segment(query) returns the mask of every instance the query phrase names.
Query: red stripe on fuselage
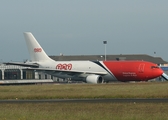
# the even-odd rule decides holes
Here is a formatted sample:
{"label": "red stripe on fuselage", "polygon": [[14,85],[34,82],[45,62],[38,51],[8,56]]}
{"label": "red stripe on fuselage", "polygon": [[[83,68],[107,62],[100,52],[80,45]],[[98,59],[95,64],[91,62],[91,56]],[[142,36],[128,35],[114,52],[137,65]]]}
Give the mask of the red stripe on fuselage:
{"label": "red stripe on fuselage", "polygon": [[151,68],[151,66],[158,66],[155,64],[150,62],[142,61],[103,61],[104,64],[108,69],[111,73],[112,74],[118,79],[116,80],[123,81],[144,81],[155,78],[161,76],[161,75],[163,72],[160,68],[156,68],[156,69]]}

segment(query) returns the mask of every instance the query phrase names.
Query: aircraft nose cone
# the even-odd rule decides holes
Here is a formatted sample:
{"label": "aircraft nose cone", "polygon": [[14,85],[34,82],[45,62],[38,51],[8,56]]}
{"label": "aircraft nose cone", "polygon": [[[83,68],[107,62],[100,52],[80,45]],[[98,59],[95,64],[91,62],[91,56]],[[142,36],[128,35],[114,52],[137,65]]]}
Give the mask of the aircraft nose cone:
{"label": "aircraft nose cone", "polygon": [[148,78],[151,79],[152,79],[162,76],[163,72],[164,73],[162,69],[157,67],[158,68],[153,68],[151,74],[152,75]]}
{"label": "aircraft nose cone", "polygon": [[160,74],[162,75],[164,72],[160,67]]}
{"label": "aircraft nose cone", "polygon": [[156,73],[155,71],[157,77],[161,76],[164,72],[163,71],[160,67],[157,71],[156,69]]}

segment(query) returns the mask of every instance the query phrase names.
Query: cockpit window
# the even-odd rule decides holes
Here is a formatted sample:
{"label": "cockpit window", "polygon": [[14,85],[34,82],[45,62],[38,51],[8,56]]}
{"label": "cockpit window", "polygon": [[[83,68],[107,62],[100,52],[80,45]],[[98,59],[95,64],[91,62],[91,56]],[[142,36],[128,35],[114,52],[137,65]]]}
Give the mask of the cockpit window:
{"label": "cockpit window", "polygon": [[151,66],[152,69],[156,68],[160,68],[157,66]]}

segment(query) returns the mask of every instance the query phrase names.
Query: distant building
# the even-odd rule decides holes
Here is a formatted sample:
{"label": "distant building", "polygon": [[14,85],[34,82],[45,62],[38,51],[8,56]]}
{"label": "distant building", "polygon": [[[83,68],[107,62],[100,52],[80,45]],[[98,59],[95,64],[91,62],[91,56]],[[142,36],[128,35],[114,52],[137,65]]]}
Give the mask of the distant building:
{"label": "distant building", "polygon": [[[127,55],[121,54],[119,55],[106,55],[106,59],[109,60],[142,60],[151,62],[155,63],[159,65],[161,64],[162,65],[167,65],[168,63],[167,61],[165,61],[160,57],[155,57],[144,54],[133,54]],[[49,56],[53,59],[57,61],[62,61],[77,60],[90,60],[94,61],[97,60],[101,61],[105,59],[104,56],[105,55],[74,55],[66,56],[60,55],[62,56]]]}

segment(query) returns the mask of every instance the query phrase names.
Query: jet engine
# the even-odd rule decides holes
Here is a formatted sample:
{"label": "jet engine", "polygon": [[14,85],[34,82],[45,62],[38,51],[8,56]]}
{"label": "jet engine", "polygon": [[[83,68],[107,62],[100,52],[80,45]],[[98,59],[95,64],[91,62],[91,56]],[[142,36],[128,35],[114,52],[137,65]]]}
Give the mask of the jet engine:
{"label": "jet engine", "polygon": [[88,75],[86,78],[86,82],[89,83],[97,84],[98,83],[103,83],[103,79],[100,75],[96,75],[92,74],[93,75]]}

